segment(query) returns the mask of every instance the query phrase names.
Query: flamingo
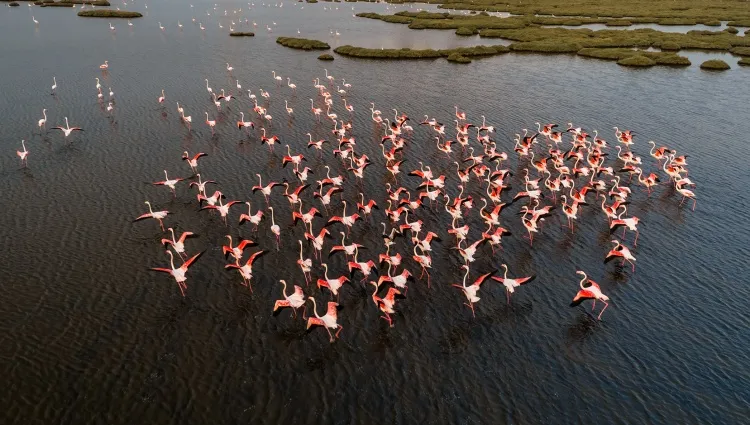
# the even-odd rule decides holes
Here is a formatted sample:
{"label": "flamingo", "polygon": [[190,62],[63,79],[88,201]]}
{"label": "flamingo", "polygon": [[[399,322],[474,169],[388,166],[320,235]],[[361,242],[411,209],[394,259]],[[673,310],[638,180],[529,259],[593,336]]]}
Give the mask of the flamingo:
{"label": "flamingo", "polygon": [[176,194],[175,188],[177,183],[184,180],[184,178],[179,178],[169,179],[168,175],[166,170],[164,170],[165,177],[164,181],[153,182],[152,184],[154,185],[158,185],[167,186],[172,192],[174,197]]}
{"label": "flamingo", "polygon": [[165,100],[165,96],[164,89],[162,89],[161,92],[161,96],[157,98],[158,102],[158,103],[163,104],[163,103]]}
{"label": "flamingo", "polygon": [[289,101],[285,100],[285,108],[288,114],[289,115],[291,116],[293,112],[293,109],[289,107],[288,106],[288,102]]}
{"label": "flamingo", "polygon": [[335,222],[339,222],[347,226],[347,234],[359,218],[359,214],[356,213],[349,216],[346,215],[346,210],[347,202],[342,200],[343,206],[343,211],[342,216],[335,216],[331,217],[326,225],[331,224]]}
{"label": "flamingo", "polygon": [[398,289],[391,287],[388,291],[385,297],[381,298],[377,295],[379,286],[378,283],[372,281],[369,283],[375,286],[375,291],[372,296],[373,301],[376,305],[385,315],[380,317],[387,321],[390,327],[393,327],[393,321],[390,315],[395,313],[394,308],[396,300],[394,296],[402,294]]}
{"label": "flamingo", "polygon": [[206,188],[206,184],[207,184],[211,183],[216,184],[216,182],[211,180],[203,181],[202,181],[200,173],[195,175],[198,177],[198,182],[190,182],[189,185],[190,187],[195,186],[199,187],[198,188],[198,193],[199,197],[198,200],[200,203],[200,196],[201,194],[205,195]]}
{"label": "flamingo", "polygon": [[186,274],[190,265],[191,265],[204,253],[201,252],[188,259],[179,268],[175,268],[173,259],[173,255],[171,251],[167,250],[166,252],[170,257],[170,268],[150,268],[150,270],[168,273],[174,278],[180,290],[183,297],[186,295],[184,291],[187,287],[185,283],[187,279]]}
{"label": "flamingo", "polygon": [[535,279],[535,275],[519,278],[507,278],[508,268],[506,264],[502,264],[501,267],[505,270],[503,278],[493,276],[492,279],[504,285],[506,289],[506,298],[508,303],[510,303],[511,294],[516,290],[514,289],[529,282]]}
{"label": "flamingo", "polygon": [[225,265],[225,269],[236,269],[240,274],[243,280],[243,286],[247,286],[252,293],[252,287],[250,281],[252,278],[252,266],[256,259],[266,252],[261,250],[252,254],[248,259],[244,265],[240,265],[240,259],[237,258],[234,264],[229,264]]}
{"label": "flamingo", "polygon": [[226,68],[229,73],[231,73],[234,68],[228,63],[226,63]]}
{"label": "flamingo", "polygon": [[428,289],[430,286],[430,273],[426,270],[431,268],[431,258],[422,251],[422,254],[417,254],[417,248],[422,248],[418,244],[414,246],[413,254],[414,252],[413,258],[420,266],[422,269],[422,273],[420,276],[420,280],[426,272],[428,279]]}
{"label": "flamingo", "polygon": [[277,251],[279,250],[280,240],[280,227],[275,223],[274,214],[274,208],[269,206],[268,209],[270,210],[272,223],[271,228],[272,234],[273,232],[276,237],[277,247]]}
{"label": "flamingo", "polygon": [[309,285],[309,283],[312,279],[311,273],[312,267],[312,260],[308,258],[306,260],[303,255],[303,245],[301,240],[298,240],[300,248],[300,254],[299,258],[297,262],[303,273],[305,280],[306,284]]}
{"label": "flamingo", "polygon": [[632,264],[632,271],[634,272],[636,258],[632,254],[629,248],[623,245],[617,240],[610,241],[615,244],[615,247],[610,250],[605,258],[604,262],[606,263],[610,261],[615,258],[622,258],[622,263],[624,266],[625,260]]}
{"label": "flamingo", "polygon": [[296,84],[292,83],[291,82],[289,77],[287,77],[287,83],[288,87],[292,89],[294,91],[296,91]]}
{"label": "flamingo", "polygon": [[175,234],[173,228],[167,228],[171,233],[171,239],[167,239],[165,238],[161,239],[161,243],[166,246],[171,245],[175,252],[182,257],[185,253],[186,254],[184,242],[186,238],[195,235],[191,232],[183,232],[179,240],[175,240]]}
{"label": "flamingo", "polygon": [[227,215],[228,217],[230,207],[235,204],[241,202],[236,200],[231,201],[226,204],[224,204],[221,197],[218,198],[219,205],[208,205],[200,209],[202,210],[209,209],[213,209],[218,210],[220,215],[224,221],[225,225],[228,225],[227,220]]}
{"label": "flamingo", "polygon": [[196,154],[192,157],[189,156],[188,151],[184,151],[182,156],[182,160],[186,161],[193,171],[195,173],[197,173],[198,161],[199,158],[203,156],[207,156],[207,154],[202,152],[200,152]]}
{"label": "flamingo", "polygon": [[452,284],[452,286],[456,287],[462,290],[468,301],[468,303],[463,303],[470,308],[472,312],[472,316],[475,317],[474,303],[478,302],[480,299],[477,295],[481,284],[489,277],[493,274],[493,272],[487,273],[482,275],[478,278],[470,285],[466,287],[466,281],[469,274],[469,267],[465,265],[461,267],[466,270],[464,276],[462,285]]}
{"label": "flamingo", "polygon": [[248,221],[256,226],[254,229],[257,232],[259,224],[263,218],[263,213],[260,209],[254,214],[252,214],[252,209],[250,201],[244,203],[248,206],[248,214],[241,214],[239,218],[239,224],[243,224],[244,221]]}
{"label": "flamingo", "polygon": [[282,81],[283,81],[282,77],[279,75],[278,77],[275,72],[276,71],[272,71],[273,77],[280,85],[281,80]]}
{"label": "flamingo", "polygon": [[25,142],[26,141],[22,140],[22,147],[23,151],[18,151],[16,152],[20,159],[23,166],[27,166],[27,162],[28,152],[25,146]]}
{"label": "flamingo", "polygon": [[107,70],[109,66],[107,60],[105,60],[105,62],[101,65],[98,67],[103,70]]}
{"label": "flamingo", "polygon": [[317,284],[318,288],[325,287],[329,289],[334,296],[339,297],[339,289],[346,283],[351,281],[345,276],[341,276],[336,279],[330,279],[328,276],[328,265],[325,263],[321,263],[324,268],[324,279],[318,279]]}
{"label": "flamingo", "polygon": [[68,118],[66,116],[65,118],[66,126],[64,127],[60,126],[52,127],[52,129],[54,129],[59,130],[63,132],[65,138],[66,138],[74,131],[79,131],[83,132],[84,131],[82,128],[78,127],[70,127],[68,122]]}
{"label": "flamingo", "polygon": [[335,341],[333,334],[332,335],[330,329],[338,329],[334,337],[338,338],[344,327],[337,323],[337,309],[338,303],[334,302],[328,302],[327,313],[322,317],[318,315],[316,303],[314,297],[308,297],[312,302],[314,307],[313,310],[315,318],[309,317],[307,321],[307,329],[313,326],[323,326],[327,331],[329,335],[331,344]]}
{"label": "flamingo", "polygon": [[239,242],[237,246],[233,246],[232,237],[231,235],[225,235],[228,240],[228,245],[222,245],[222,252],[224,256],[230,255],[237,261],[241,260],[245,248],[249,245],[256,244],[252,240],[244,239]]}
{"label": "flamingo", "polygon": [[262,178],[260,174],[256,174],[259,180],[259,184],[252,187],[253,194],[259,189],[264,196],[268,205],[269,201],[269,196],[271,195],[271,191],[273,187],[280,185],[279,183],[271,181],[268,185],[264,186],[262,184]]}
{"label": "flamingo", "polygon": [[206,124],[211,128],[212,136],[214,133],[214,128],[216,125],[216,121],[214,120],[209,120],[209,116],[207,112],[205,112],[206,118]]}
{"label": "flamingo", "polygon": [[149,201],[145,201],[145,204],[147,204],[149,209],[149,213],[146,213],[136,218],[134,221],[137,221],[148,218],[153,218],[159,221],[160,226],[162,231],[164,231],[163,220],[169,213],[167,210],[154,212]]}
{"label": "flamingo", "polygon": [[250,121],[245,121],[244,116],[244,112],[240,112],[241,116],[241,120],[237,121],[237,125],[238,129],[243,129],[243,128],[247,131],[248,128],[253,128],[254,130],[255,126],[254,123]]}
{"label": "flamingo", "polygon": [[[574,307],[589,299],[593,300],[592,311],[593,313],[597,300],[603,302],[605,306],[600,312],[596,320],[601,320],[601,316],[608,306],[609,297],[603,294],[598,284],[592,280],[587,278],[587,276],[585,272],[579,270],[575,272],[583,277],[578,285],[582,288],[578,291],[571,304],[571,307]],[[584,286],[585,281],[589,283],[589,286]]]}
{"label": "flamingo", "polygon": [[38,126],[41,133],[41,129],[46,126],[47,118],[46,113],[46,109],[43,109],[43,118],[38,121]]}
{"label": "flamingo", "polygon": [[375,267],[375,263],[371,260],[364,262],[358,262],[358,251],[359,247],[355,247],[354,261],[349,261],[347,264],[350,273],[352,273],[354,269],[359,269],[364,276],[362,281],[366,280],[367,278],[372,272]]}
{"label": "flamingo", "polygon": [[53,95],[57,94],[56,93],[56,90],[57,86],[56,77],[53,76],[53,85],[51,86],[52,94]]}
{"label": "flamingo", "polygon": [[285,280],[280,280],[280,282],[283,286],[282,294],[284,298],[283,300],[277,300],[274,305],[273,312],[276,312],[279,308],[290,307],[293,309],[294,316],[296,317],[296,310],[300,307],[304,306],[305,302],[305,298],[303,290],[300,286],[294,285],[294,294],[287,296],[286,293],[286,285],[287,285]]}

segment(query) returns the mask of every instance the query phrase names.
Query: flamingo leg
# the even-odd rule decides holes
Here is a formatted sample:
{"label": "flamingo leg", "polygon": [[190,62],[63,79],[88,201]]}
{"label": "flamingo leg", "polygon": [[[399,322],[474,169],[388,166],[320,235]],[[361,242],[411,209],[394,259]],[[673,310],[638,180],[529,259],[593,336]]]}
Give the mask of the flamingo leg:
{"label": "flamingo leg", "polygon": [[603,313],[607,308],[608,307],[608,303],[605,301],[603,301],[605,305],[605,306],[600,312],[598,318],[598,320],[601,320],[601,317]]}
{"label": "flamingo leg", "polygon": [[339,329],[336,333],[335,335],[337,339],[339,336],[339,335],[343,329],[343,326],[339,325],[338,324]]}

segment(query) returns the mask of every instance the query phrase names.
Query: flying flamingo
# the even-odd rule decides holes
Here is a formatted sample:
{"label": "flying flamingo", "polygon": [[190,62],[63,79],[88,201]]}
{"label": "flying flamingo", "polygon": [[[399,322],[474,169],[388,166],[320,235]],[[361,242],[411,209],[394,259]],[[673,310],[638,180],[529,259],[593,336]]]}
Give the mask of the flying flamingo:
{"label": "flying flamingo", "polygon": [[74,131],[85,131],[81,128],[77,127],[70,127],[68,122],[68,118],[66,116],[65,118],[66,126],[64,127],[60,126],[52,127],[52,129],[60,130],[64,133],[64,137],[66,138]]}
{"label": "flying flamingo", "polygon": [[203,181],[202,181],[200,173],[195,175],[198,177],[198,182],[190,182],[189,185],[190,187],[195,186],[197,186],[199,191],[198,194],[199,195],[198,200],[200,203],[200,196],[201,194],[205,195],[206,191],[206,184],[207,184],[211,183],[216,184],[216,182],[211,180]]}
{"label": "flying flamingo", "polygon": [[149,213],[144,214],[136,218],[134,221],[138,221],[143,219],[150,218],[156,219],[159,223],[162,231],[164,231],[163,220],[169,213],[167,210],[154,212],[149,201],[145,201],[145,204],[147,204],[149,209]]}
{"label": "flying flamingo", "polygon": [[236,262],[233,264],[229,264],[225,265],[225,269],[236,269],[240,274],[243,280],[243,286],[247,286],[252,293],[252,287],[250,281],[252,278],[252,266],[254,262],[257,258],[265,253],[265,251],[259,251],[252,254],[248,259],[244,265],[240,265],[240,260],[236,258]]}
{"label": "flying flamingo", "polygon": [[225,257],[228,255],[230,255],[237,261],[241,260],[245,248],[249,245],[255,244],[252,240],[244,239],[239,242],[237,246],[233,246],[232,237],[231,235],[225,235],[228,240],[228,245],[222,245],[222,251]]}
{"label": "flying flamingo", "polygon": [[155,185],[160,185],[169,187],[173,194],[173,196],[176,196],[175,185],[179,182],[184,180],[184,178],[178,178],[170,179],[169,180],[168,175],[166,170],[164,170],[165,177],[164,181],[153,182],[152,184]]}
{"label": "flying flamingo", "polygon": [[421,248],[420,245],[415,245],[413,252],[414,252],[413,259],[421,266],[422,270],[422,274],[420,276],[420,280],[426,272],[428,279],[428,289],[430,286],[430,273],[427,269],[431,268],[431,258],[422,251],[422,254],[417,254],[417,248]]}
{"label": "flying flamingo", "polygon": [[170,268],[150,268],[150,270],[168,273],[174,278],[180,290],[183,297],[186,295],[184,291],[187,287],[185,283],[187,279],[186,274],[190,265],[192,265],[198,257],[202,255],[203,252],[198,253],[184,262],[179,268],[175,268],[173,260],[173,255],[171,251],[167,250],[166,252],[170,257]]}
{"label": "flying flamingo", "polygon": [[27,166],[27,162],[28,152],[25,146],[25,142],[26,141],[22,140],[22,147],[23,151],[18,151],[16,152],[20,159],[23,166]]}
{"label": "flying flamingo", "polygon": [[[583,277],[578,285],[582,288],[578,291],[571,304],[571,308],[580,304],[587,299],[593,299],[592,310],[593,313],[597,300],[603,302],[605,306],[601,310],[597,319],[601,321],[601,316],[608,306],[609,297],[608,297],[601,292],[600,287],[597,283],[590,279],[588,279],[586,273],[580,270],[575,272]],[[584,285],[587,280],[589,284],[588,286],[584,286]]]}
{"label": "flying flamingo", "polygon": [[277,300],[274,305],[273,311],[276,312],[279,308],[288,307],[292,307],[294,315],[296,318],[296,311],[299,307],[303,307],[305,303],[305,297],[302,289],[300,286],[294,285],[294,294],[287,296],[286,293],[286,282],[287,281],[283,280],[278,281],[283,285],[283,289],[282,294],[284,296],[284,300]]}
{"label": "flying flamingo", "polygon": [[508,303],[510,303],[510,298],[512,293],[514,292],[516,288],[529,282],[535,279],[535,275],[519,278],[507,278],[508,268],[506,264],[502,264],[501,267],[505,270],[503,278],[493,276],[492,279],[504,285],[506,289],[506,298]]}
{"label": "flying flamingo", "polygon": [[324,275],[325,279],[318,279],[317,284],[318,288],[326,287],[330,290],[332,294],[338,298],[340,297],[339,292],[340,288],[346,283],[351,281],[345,276],[341,276],[336,279],[329,279],[328,274],[328,265],[325,263],[321,263],[324,268]]}
{"label": "flying flamingo", "polygon": [[493,272],[487,273],[482,275],[478,278],[470,285],[466,287],[466,280],[468,276],[469,272],[469,267],[466,265],[462,266],[466,271],[464,275],[463,281],[462,285],[454,284],[451,285],[458,288],[463,291],[469,303],[463,303],[470,308],[472,312],[472,316],[475,317],[474,304],[481,299],[477,296],[481,284],[489,277],[493,274]]}
{"label": "flying flamingo", "polygon": [[190,157],[187,151],[184,151],[182,157],[183,160],[187,161],[187,162],[195,174],[196,172],[197,174],[198,160],[199,158],[203,156],[207,156],[207,154],[202,152],[197,153],[197,154],[192,157]]}
{"label": "flying flamingo", "polygon": [[343,224],[347,227],[347,234],[359,218],[359,214],[356,213],[349,216],[346,215],[346,208],[347,204],[346,201],[342,201],[343,205],[343,211],[342,216],[334,216],[330,218],[326,226],[335,222],[339,222]]}
{"label": "flying flamingo", "polygon": [[165,238],[161,239],[161,243],[166,246],[171,245],[175,252],[182,257],[186,254],[184,242],[186,238],[195,235],[191,232],[183,232],[179,240],[175,240],[175,234],[173,228],[167,228],[171,233],[171,239],[167,239]]}
{"label": "flying flamingo", "polygon": [[316,303],[314,297],[309,297],[314,306],[313,310],[315,318],[309,316],[307,323],[307,329],[313,326],[323,326],[327,331],[329,335],[331,344],[335,340],[329,329],[338,329],[335,335],[336,339],[344,328],[337,323],[337,309],[338,303],[334,302],[328,302],[327,313],[322,317],[318,315]]}
{"label": "flying flamingo", "polygon": [[226,204],[224,204],[221,197],[218,198],[219,205],[207,205],[201,208],[201,210],[209,209],[213,209],[218,210],[220,215],[224,221],[225,225],[228,225],[227,221],[227,217],[229,213],[230,207],[235,204],[241,202],[236,200],[231,201]]}
{"label": "flying flamingo", "polygon": [[377,282],[369,282],[375,287],[375,291],[372,296],[373,301],[376,305],[385,315],[380,317],[387,321],[390,327],[393,327],[393,321],[390,315],[395,313],[394,308],[396,300],[394,296],[402,294],[397,288],[390,287],[385,297],[382,298],[377,295],[379,286]]}
{"label": "flying flamingo", "polygon": [[259,184],[252,187],[253,193],[259,189],[266,199],[267,205],[269,202],[269,197],[271,193],[272,188],[282,184],[275,182],[271,182],[265,186],[262,185],[262,178],[260,174],[256,174],[259,180]]}
{"label": "flying flamingo", "polygon": [[241,214],[239,218],[239,224],[241,224],[245,221],[249,221],[251,223],[255,225],[254,231],[258,231],[258,226],[262,219],[264,214],[261,210],[256,211],[256,213],[252,215],[252,209],[250,201],[244,203],[248,206],[248,214]]}

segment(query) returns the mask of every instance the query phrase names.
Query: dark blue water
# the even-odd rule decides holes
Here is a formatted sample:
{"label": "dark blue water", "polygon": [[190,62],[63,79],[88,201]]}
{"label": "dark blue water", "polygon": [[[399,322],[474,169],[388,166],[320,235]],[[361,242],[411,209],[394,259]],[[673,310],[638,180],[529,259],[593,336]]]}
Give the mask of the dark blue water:
{"label": "dark blue water", "polygon": [[[723,73],[703,72],[699,68],[630,70],[612,63],[567,56],[505,55],[458,66],[443,61],[385,62],[336,58],[335,62],[318,62],[318,53],[286,49],[273,42],[281,35],[313,37],[340,44],[394,47],[438,47],[477,43],[446,32],[411,31],[403,26],[351,17],[358,11],[386,9],[380,5],[321,3],[247,8],[242,2],[184,4],[171,1],[126,6],[147,13],[130,28],[121,20],[112,34],[106,20],[77,18],[71,9],[0,8],[1,152],[3,260],[0,264],[0,355],[2,423],[88,424],[193,423],[743,423],[749,411],[746,286],[748,175],[746,145],[748,69],[735,68]],[[596,206],[583,208],[574,234],[559,225],[564,219],[558,208],[529,248],[514,204],[502,212],[502,224],[513,232],[493,258],[486,245],[473,265],[471,278],[508,264],[513,276],[537,275],[536,281],[517,290],[508,306],[502,288],[493,282],[483,285],[473,319],[460,291],[450,286],[463,278],[444,210],[420,209],[418,216],[443,239],[434,245],[431,289],[423,279],[410,283],[407,297],[396,304],[395,327],[389,329],[360,283],[342,289],[339,321],[345,328],[333,345],[322,328],[305,332],[304,322],[287,311],[272,316],[272,305],[282,295],[278,279],[305,286],[295,261],[302,227],[292,227],[289,204],[278,191],[272,200],[283,235],[278,253],[267,220],[257,233],[236,223],[245,206],[233,208],[227,228],[217,216],[198,209],[193,190],[179,185],[175,200],[167,189],[146,184],[170,176],[190,177],[190,169],[180,159],[183,150],[208,152],[199,165],[203,176],[218,181],[227,199],[252,200],[253,210],[265,204],[260,194],[251,194],[256,172],[274,180],[296,182],[290,168],[280,166],[284,144],[307,155],[318,179],[323,165],[333,165],[334,174],[349,175],[329,147],[321,159],[306,149],[307,136],[332,139],[328,122],[318,123],[309,111],[309,97],[321,104],[311,80],[325,77],[324,67],[339,80],[347,78],[357,150],[374,160],[361,187],[351,178],[344,186],[344,198],[353,201],[361,190],[384,206],[386,173],[369,112],[370,101],[391,118],[393,107],[409,115],[416,130],[407,145],[403,170],[416,168],[420,159],[447,178],[448,195],[458,195],[455,166],[434,148],[433,133],[416,124],[425,113],[450,125],[456,104],[476,123],[485,118],[497,128],[498,149],[511,153],[513,194],[522,187],[523,163],[512,152],[512,136],[537,121],[581,124],[614,144],[613,125],[637,131],[635,150],[648,170],[655,169],[647,141],[654,140],[686,155],[698,198],[695,212],[665,183],[650,196],[635,183],[629,213],[641,217],[636,273],[601,262],[611,246],[606,220]],[[191,253],[206,251],[189,272],[185,299],[169,276],[147,270],[168,264],[156,222],[130,222],[145,211],[144,200],[171,212],[166,225],[198,234],[186,244]],[[241,111],[251,113],[247,94],[218,113],[205,90],[206,77],[213,89],[236,93],[236,78],[245,89],[270,91],[271,133],[282,138],[274,153],[233,126]],[[254,265],[253,294],[224,265],[220,247],[228,234],[255,240],[267,253]],[[612,300],[600,323],[569,303],[576,291],[578,269],[586,270]],[[382,250],[382,209],[369,221],[357,224],[349,239],[369,247],[359,258],[375,259]],[[60,133],[34,134],[42,109],[47,108],[48,126],[62,124],[65,118],[86,130],[65,140]],[[227,34],[234,10],[244,6],[243,16],[258,24],[255,38],[230,38]],[[96,98],[95,77],[116,93],[112,119]],[[473,242],[485,228],[475,208],[467,217]],[[276,86],[271,71],[293,78],[298,93]],[[335,277],[347,271],[343,255],[325,259]],[[180,123],[174,101],[193,117],[192,133]],[[23,138],[30,153],[27,168],[21,168],[16,156]],[[204,123],[204,110],[219,121],[215,137]],[[415,194],[419,180],[402,174],[400,182]],[[323,303],[330,295],[311,286],[304,291]],[[485,192],[474,180],[469,187],[476,203]],[[412,245],[400,239],[397,251],[409,257]],[[348,116],[335,91],[335,113]],[[163,88],[168,98],[164,108],[155,101]],[[290,121],[284,109],[285,98],[296,112]],[[49,96],[53,75],[58,79],[57,96]],[[318,204],[304,191],[305,209]],[[105,75],[97,67],[106,59],[111,67]],[[418,275],[420,269],[408,258],[405,265]],[[337,240],[341,226],[329,227]],[[192,16],[208,28],[200,32]],[[312,277],[323,276],[317,263]],[[236,69],[229,77],[226,61]]]}

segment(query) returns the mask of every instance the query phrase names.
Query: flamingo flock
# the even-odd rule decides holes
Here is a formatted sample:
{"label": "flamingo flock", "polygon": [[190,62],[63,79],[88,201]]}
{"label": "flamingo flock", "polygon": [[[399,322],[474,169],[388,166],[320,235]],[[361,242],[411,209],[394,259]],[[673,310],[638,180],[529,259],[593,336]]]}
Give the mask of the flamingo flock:
{"label": "flamingo flock", "polygon": [[[253,198],[227,200],[219,189],[209,195],[207,184],[220,184],[203,178],[199,170],[212,157],[201,152],[181,154],[193,176],[171,178],[164,169],[164,179],[152,184],[169,188],[172,197],[178,197],[189,179],[200,209],[217,212],[229,243],[222,248],[229,261],[223,268],[237,271],[242,285],[252,290],[254,268],[263,267],[262,257],[269,255],[298,264],[296,268],[277,269],[283,297],[268,302],[271,313],[290,307],[295,318],[300,307],[307,328],[324,327],[332,343],[343,334],[338,314],[341,298],[368,294],[374,309],[390,328],[396,325],[396,317],[409,309],[408,287],[421,281],[427,290],[434,290],[431,281],[435,243],[448,248],[462,272],[462,279],[450,285],[459,289],[474,318],[481,293],[491,292],[502,285],[508,305],[516,291],[538,278],[536,273],[518,276],[504,257],[503,243],[512,236],[507,222],[518,219],[530,250],[538,239],[552,237],[554,222],[574,235],[577,221],[590,220],[612,235],[612,246],[602,259],[606,263],[615,262],[619,273],[627,263],[634,274],[635,270],[640,219],[627,211],[634,190],[642,186],[649,197],[661,185],[695,206],[694,183],[688,179],[687,161],[674,150],[651,142],[652,169],[645,172],[646,162],[633,151],[636,133],[614,127],[613,142],[606,142],[595,129],[593,135],[569,122],[564,130],[554,123],[536,123],[537,131],[524,130],[515,136],[510,153],[502,151],[494,137],[496,126],[472,123],[466,113],[454,106],[455,137],[448,136],[449,126],[427,115],[413,127],[408,115],[395,110],[392,121],[372,104],[369,113],[376,136],[370,139],[354,133],[352,102],[343,103],[353,90],[334,90],[336,78],[325,70],[326,86],[313,79],[319,105],[311,98],[310,115],[316,126],[330,126],[330,139],[314,140],[310,131],[305,144],[317,154],[317,165],[312,164],[307,154],[293,149],[290,143],[271,133],[274,125],[267,115],[271,94],[261,89],[263,103],[251,97],[248,115],[239,110],[236,129],[251,146],[269,145],[268,155],[275,157],[273,145],[284,144],[285,154],[279,156],[284,180],[271,180],[269,170],[255,173],[256,181],[248,182]],[[173,253],[169,252],[170,268],[152,268],[171,274],[183,296],[188,296],[187,273],[201,253],[189,248],[192,232],[186,231],[177,240],[172,227],[162,243],[176,253],[183,264],[176,268]],[[611,301],[600,286],[580,269],[577,293],[571,284],[572,307],[591,300],[592,318],[598,302],[603,306],[594,319],[600,320]],[[231,239],[250,223],[249,233],[258,234],[264,222],[277,243],[264,247],[250,239],[241,238],[236,246]],[[381,167],[388,174],[385,197],[365,186],[370,167]],[[417,167],[402,171],[406,149],[424,149]],[[154,219],[162,231],[169,211],[154,211],[147,200],[149,210],[135,220]],[[298,93],[287,78],[272,72],[279,91],[293,97]],[[382,228],[383,246],[367,246],[367,235]],[[501,269],[476,266],[478,258],[502,259]],[[358,147],[368,144],[379,147],[383,158],[370,158]],[[227,102],[235,98],[224,90],[218,98],[205,80],[212,101]],[[343,117],[333,112],[335,91],[342,99]],[[292,214],[287,218],[276,213],[285,198]],[[325,315],[320,315],[315,300],[327,300]],[[234,218],[233,207],[244,203],[248,209]],[[345,268],[337,270],[332,258],[343,256]],[[451,225],[441,229],[435,216],[444,216]],[[207,125],[214,137],[217,121],[207,120]],[[510,188],[513,177],[521,181],[517,189]],[[453,169],[446,175],[437,171]]]}

